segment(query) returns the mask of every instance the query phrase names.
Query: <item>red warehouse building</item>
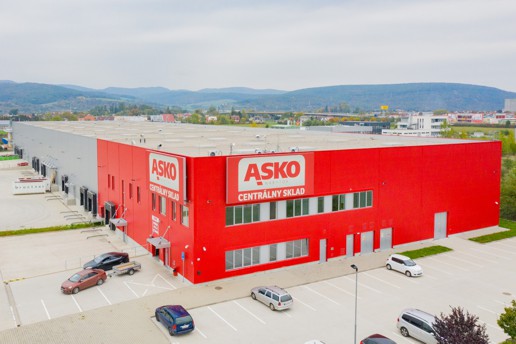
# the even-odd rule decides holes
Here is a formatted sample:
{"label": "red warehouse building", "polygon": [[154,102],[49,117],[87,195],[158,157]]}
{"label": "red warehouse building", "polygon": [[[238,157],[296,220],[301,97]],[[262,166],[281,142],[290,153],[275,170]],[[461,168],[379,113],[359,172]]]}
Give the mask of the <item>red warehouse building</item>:
{"label": "red warehouse building", "polygon": [[372,253],[408,243],[436,239],[471,230],[497,225],[499,217],[501,142],[330,133],[326,132],[147,123],[88,123],[73,131],[75,135],[87,135],[96,141],[96,161],[98,216],[103,217],[127,239],[146,247],[158,259],[191,282],[197,283],[315,261],[322,263],[331,258]]}

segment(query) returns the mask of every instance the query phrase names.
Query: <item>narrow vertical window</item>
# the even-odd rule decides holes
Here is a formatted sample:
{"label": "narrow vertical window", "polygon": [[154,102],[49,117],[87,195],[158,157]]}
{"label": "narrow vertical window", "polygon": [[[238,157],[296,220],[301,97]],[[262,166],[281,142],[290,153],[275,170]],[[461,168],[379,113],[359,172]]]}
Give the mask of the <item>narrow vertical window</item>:
{"label": "narrow vertical window", "polygon": [[318,206],[317,211],[319,213],[323,213],[324,211],[324,197],[318,197],[317,202],[317,208]]}
{"label": "narrow vertical window", "polygon": [[176,221],[176,203],[173,201],[171,201],[171,219],[174,221]]}
{"label": "narrow vertical window", "polygon": [[277,217],[277,202],[271,202],[270,205],[270,210],[269,219],[272,220],[276,219]]}
{"label": "narrow vertical window", "polygon": [[156,194],[154,193],[152,193],[152,210],[155,211],[156,209]]}
{"label": "narrow vertical window", "polygon": [[141,187],[137,186],[137,203],[139,204],[141,203],[141,199],[140,188]]}
{"label": "narrow vertical window", "polygon": [[182,214],[181,218],[181,222],[184,226],[188,227],[189,225],[189,210],[187,206],[182,205],[181,208],[182,208],[181,213]]}

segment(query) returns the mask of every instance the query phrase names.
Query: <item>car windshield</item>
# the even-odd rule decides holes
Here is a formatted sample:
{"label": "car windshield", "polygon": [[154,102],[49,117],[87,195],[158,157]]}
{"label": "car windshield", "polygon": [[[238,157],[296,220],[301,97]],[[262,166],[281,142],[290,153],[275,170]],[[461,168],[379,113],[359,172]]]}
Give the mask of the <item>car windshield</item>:
{"label": "car windshield", "polygon": [[415,266],[416,264],[413,260],[409,259],[410,260],[405,260],[404,263],[406,266]]}
{"label": "car windshield", "polygon": [[81,279],[81,275],[79,274],[75,274],[69,278],[69,281],[73,282],[77,282]]}
{"label": "car windshield", "polygon": [[281,302],[285,302],[293,300],[292,299],[292,297],[288,294],[284,294],[286,295],[282,295],[280,299],[281,299]]}
{"label": "car windshield", "polygon": [[99,256],[98,256],[94,258],[94,262],[99,263],[103,261],[103,259],[107,256],[105,255],[101,255]]}
{"label": "car windshield", "polygon": [[191,316],[184,316],[182,317],[178,317],[176,321],[177,325],[180,325],[192,322],[193,320]]}

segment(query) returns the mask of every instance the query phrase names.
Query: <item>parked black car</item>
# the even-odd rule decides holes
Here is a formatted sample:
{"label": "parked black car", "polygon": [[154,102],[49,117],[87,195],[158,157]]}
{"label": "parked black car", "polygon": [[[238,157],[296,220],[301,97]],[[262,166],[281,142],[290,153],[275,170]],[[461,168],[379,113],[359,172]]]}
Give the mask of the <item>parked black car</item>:
{"label": "parked black car", "polygon": [[106,270],[112,270],[113,266],[128,262],[129,262],[129,254],[122,252],[108,252],[110,253],[105,253],[98,256],[92,260],[84,264],[83,268],[85,269],[89,268]]}

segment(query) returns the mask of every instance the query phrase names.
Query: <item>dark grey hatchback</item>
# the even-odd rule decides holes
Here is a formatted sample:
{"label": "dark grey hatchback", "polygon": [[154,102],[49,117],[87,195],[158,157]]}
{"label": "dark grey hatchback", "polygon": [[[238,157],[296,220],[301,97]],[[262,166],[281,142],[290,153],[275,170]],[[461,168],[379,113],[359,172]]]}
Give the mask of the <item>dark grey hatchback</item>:
{"label": "dark grey hatchback", "polygon": [[86,269],[90,268],[94,269],[111,270],[115,266],[120,264],[129,262],[129,254],[122,252],[110,252],[99,255],[92,260],[84,264],[83,268]]}
{"label": "dark grey hatchback", "polygon": [[394,341],[380,334],[374,334],[364,339],[359,343],[362,344],[397,344]]}

